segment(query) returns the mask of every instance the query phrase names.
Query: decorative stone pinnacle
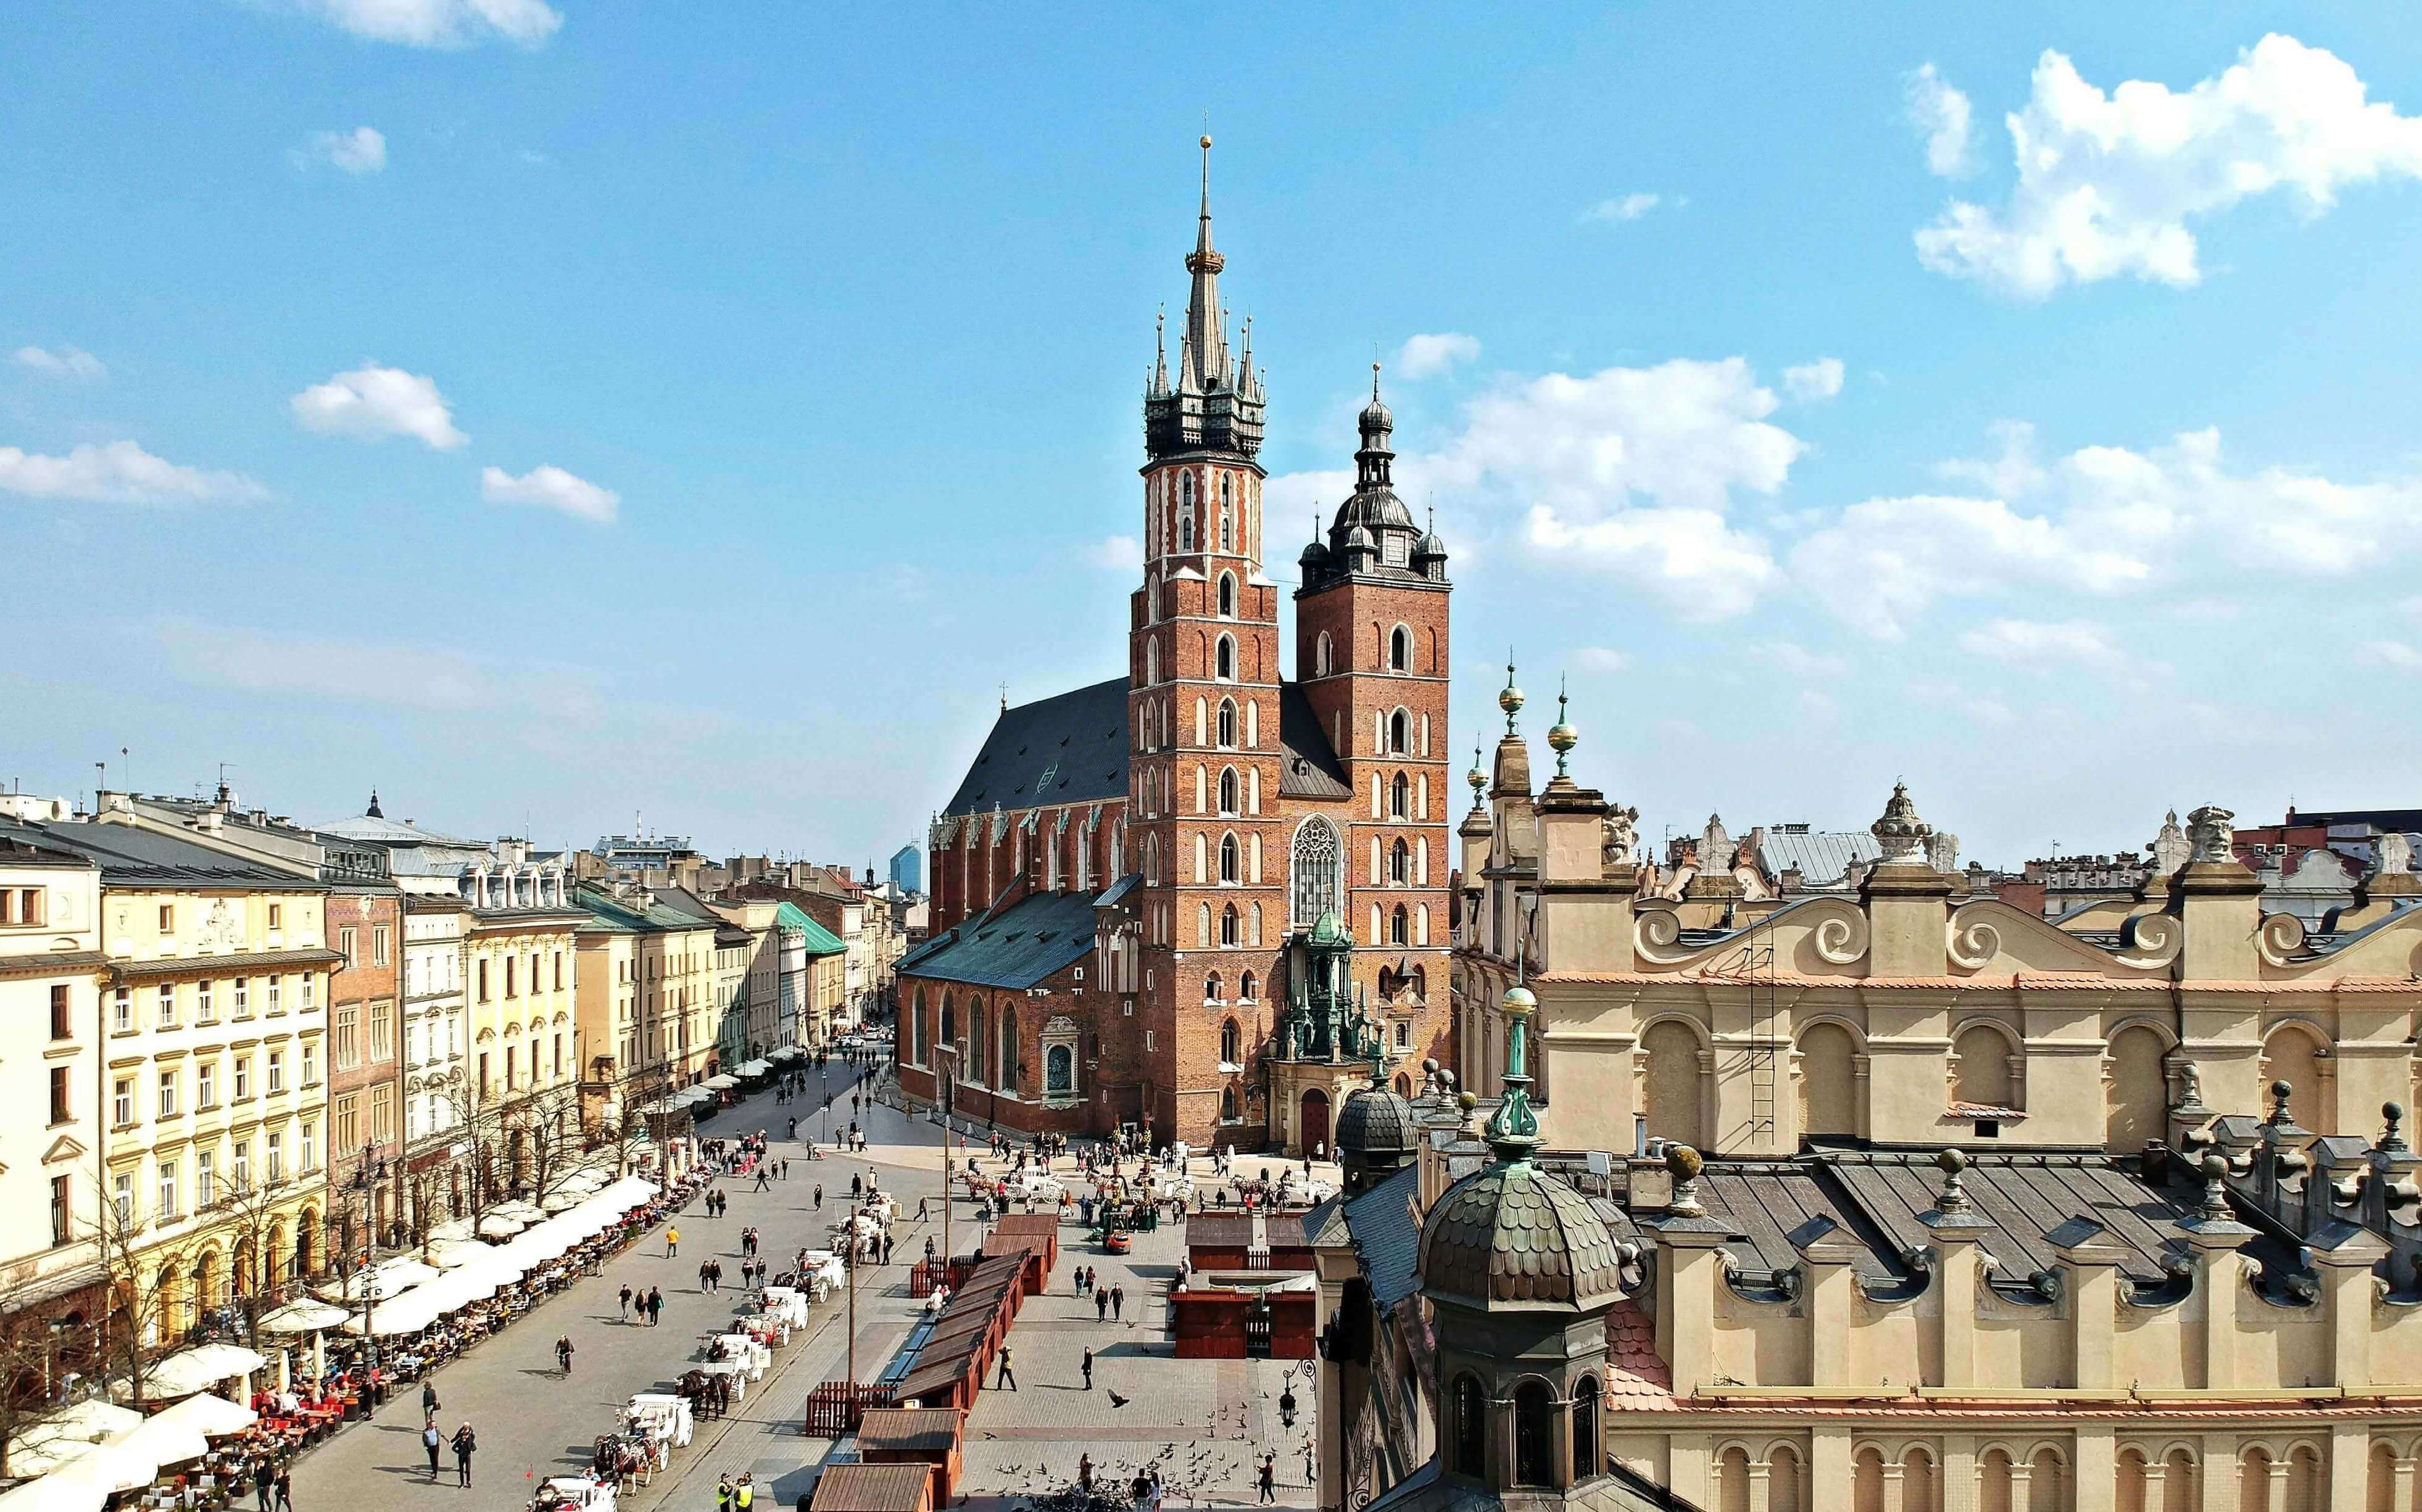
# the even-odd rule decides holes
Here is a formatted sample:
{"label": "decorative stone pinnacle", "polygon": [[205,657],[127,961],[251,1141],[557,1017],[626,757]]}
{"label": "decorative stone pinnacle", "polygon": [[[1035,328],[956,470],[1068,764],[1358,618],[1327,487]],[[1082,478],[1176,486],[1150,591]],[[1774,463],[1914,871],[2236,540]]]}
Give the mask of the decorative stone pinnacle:
{"label": "decorative stone pinnacle", "polygon": [[2383,1133],[2376,1148],[2383,1151],[2401,1151],[2407,1148],[2399,1131],[2404,1113],[2402,1106],[2393,1099],[2383,1103],[2381,1111],[2385,1126]]}
{"label": "decorative stone pinnacle", "polygon": [[1677,1216],[1691,1218],[1705,1217],[1705,1209],[1700,1200],[1697,1182],[1705,1163],[1704,1157],[1692,1146],[1681,1143],[1668,1146],[1664,1160],[1674,1185],[1667,1210]]}
{"label": "decorative stone pinnacle", "polygon": [[2225,1189],[2226,1161],[2220,1154],[2215,1153],[2205,1156],[2200,1163],[2205,1184],[2198,1218],[2208,1222],[2225,1222],[2232,1218]]}
{"label": "decorative stone pinnacle", "polygon": [[2294,1122],[2289,1106],[2293,1089],[2291,1083],[2285,1080],[2275,1080],[2270,1085],[2269,1091],[2274,1101],[2274,1107],[2268,1122],[2274,1125],[2285,1126]]}
{"label": "decorative stone pinnacle", "polygon": [[1943,1175],[1943,1181],[1935,1202],[1936,1211],[1946,1215],[1964,1214],[1972,1209],[1962,1183],[1962,1173],[1970,1162],[1967,1156],[1957,1147],[1946,1147],[1938,1154],[1935,1162]]}
{"label": "decorative stone pinnacle", "polygon": [[1568,694],[1561,680],[1558,700],[1559,714],[1557,723],[1549,730],[1547,741],[1556,754],[1557,764],[1555,776],[1559,779],[1566,779],[1569,752],[1578,744],[1578,730],[1566,719]]}
{"label": "decorative stone pinnacle", "polygon": [[1483,805],[1483,793],[1487,782],[1487,778],[1483,769],[1481,760],[1482,755],[1480,747],[1476,744],[1473,764],[1466,779],[1473,793],[1473,808],[1476,813]]}
{"label": "decorative stone pinnacle", "polygon": [[1880,845],[1879,865],[1928,865],[1926,843],[1933,834],[1931,826],[1922,821],[1903,782],[1896,782],[1881,817],[1869,827]]}

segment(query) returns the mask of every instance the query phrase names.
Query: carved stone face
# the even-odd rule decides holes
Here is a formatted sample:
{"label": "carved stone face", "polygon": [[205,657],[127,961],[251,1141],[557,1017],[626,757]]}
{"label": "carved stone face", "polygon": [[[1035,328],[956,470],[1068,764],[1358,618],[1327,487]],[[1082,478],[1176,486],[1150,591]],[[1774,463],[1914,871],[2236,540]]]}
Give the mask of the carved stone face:
{"label": "carved stone face", "polygon": [[2213,805],[2206,805],[2193,810],[2188,817],[2188,830],[2193,860],[2198,862],[2226,862],[2234,859],[2233,845],[2233,811]]}

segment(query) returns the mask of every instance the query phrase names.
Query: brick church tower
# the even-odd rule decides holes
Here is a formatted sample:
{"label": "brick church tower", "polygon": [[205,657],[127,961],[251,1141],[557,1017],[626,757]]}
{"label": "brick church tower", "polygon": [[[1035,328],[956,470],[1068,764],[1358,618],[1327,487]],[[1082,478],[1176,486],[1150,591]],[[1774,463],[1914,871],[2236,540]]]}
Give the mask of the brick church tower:
{"label": "brick church tower", "polygon": [[1129,1050],[1153,1083],[1146,1113],[1156,1129],[1203,1141],[1219,1121],[1223,1066],[1242,1063],[1244,1046],[1221,1043],[1224,1020],[1204,1005],[1262,1002],[1285,927],[1286,827],[1278,808],[1283,773],[1277,589],[1262,571],[1265,387],[1252,368],[1249,329],[1242,357],[1230,351],[1218,280],[1225,261],[1214,247],[1208,193],[1210,140],[1203,137],[1203,197],[1196,245],[1185,261],[1192,281],[1173,380],[1163,345],[1145,392],[1144,581],[1131,598],[1129,851],[1144,881],[1141,901],[1142,1019]]}

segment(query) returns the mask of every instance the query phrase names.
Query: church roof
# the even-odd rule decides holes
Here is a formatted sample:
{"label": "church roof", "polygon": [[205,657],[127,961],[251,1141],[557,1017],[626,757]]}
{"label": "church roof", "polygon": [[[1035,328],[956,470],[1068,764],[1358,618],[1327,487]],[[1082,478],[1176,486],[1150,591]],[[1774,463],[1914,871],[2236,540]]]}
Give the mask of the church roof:
{"label": "church roof", "polygon": [[[953,818],[1057,804],[1125,799],[1128,790],[1127,680],[1118,678],[1003,710],[943,814]],[[1350,800],[1353,792],[1316,715],[1298,684],[1282,681],[1280,694],[1281,796],[1322,800]]]}
{"label": "church roof", "polygon": [[1006,709],[1001,713],[944,813],[952,816],[1124,797],[1127,794],[1127,678],[1121,677]]}
{"label": "church roof", "polygon": [[896,969],[899,974],[1015,990],[1033,987],[1084,958],[1094,947],[1094,894],[1078,891],[1034,893],[1000,912],[965,922],[902,959]]}

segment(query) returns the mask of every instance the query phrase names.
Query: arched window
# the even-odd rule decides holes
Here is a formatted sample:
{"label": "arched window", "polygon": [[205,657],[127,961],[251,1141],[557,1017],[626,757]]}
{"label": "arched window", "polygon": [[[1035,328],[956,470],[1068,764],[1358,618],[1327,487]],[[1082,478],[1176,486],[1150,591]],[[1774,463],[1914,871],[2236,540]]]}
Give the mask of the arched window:
{"label": "arched window", "polygon": [[1220,935],[1219,943],[1223,946],[1234,946],[1239,943],[1239,912],[1234,904],[1228,904],[1223,910],[1220,921]]}
{"label": "arched window", "polygon": [[1290,907],[1293,924],[1307,929],[1324,913],[1343,907],[1339,895],[1340,846],[1337,831],[1326,818],[1316,816],[1306,820],[1296,834],[1291,853]]}
{"label": "arched window", "polygon": [[1486,1432],[1485,1396],[1478,1380],[1469,1373],[1456,1378],[1451,1394],[1449,1437],[1453,1447],[1452,1469],[1457,1473],[1476,1478],[1485,1478]]}
{"label": "arched window", "polygon": [[1408,818],[1409,812],[1409,787],[1407,776],[1401,771],[1393,777],[1390,790],[1390,817],[1396,819]]}
{"label": "arched window", "polygon": [[1233,699],[1223,699],[1219,710],[1216,730],[1216,742],[1222,749],[1234,748],[1236,743],[1236,705]]}
{"label": "arched window", "polygon": [[1400,708],[1390,715],[1388,725],[1389,751],[1392,754],[1410,754],[1410,726],[1408,713]]}
{"label": "arched window", "polygon": [[950,992],[945,992],[941,1001],[939,1021],[939,1042],[946,1047],[956,1044],[955,1026],[956,1019],[953,999]]}
{"label": "arched window", "polygon": [[1206,901],[1199,906],[1198,916],[1199,942],[1201,945],[1207,948],[1213,943],[1211,911]]}
{"label": "arched window", "polygon": [[1401,904],[1395,907],[1390,917],[1390,943],[1400,946],[1411,943],[1408,911]]}
{"label": "arched window", "polygon": [[1330,637],[1325,630],[1319,633],[1315,645],[1314,676],[1329,676],[1332,669],[1332,650]]}
{"label": "arched window", "polygon": [[968,1078],[981,1084],[989,1084],[992,1079],[989,1073],[989,1054],[991,1047],[986,1032],[985,1007],[982,997],[971,999],[968,1013],[969,1032],[968,1053],[963,1060]]}
{"label": "arched window", "polygon": [[1048,1048],[1046,1053],[1046,1093],[1055,1096],[1067,1096],[1073,1091],[1074,1083],[1073,1070],[1074,1057],[1071,1048],[1064,1044],[1057,1044]]}
{"label": "arched window", "polygon": [[1014,1008],[1003,1006],[999,1027],[999,1053],[997,1084],[1014,1093],[1019,1090],[1022,1068]]}
{"label": "arched window", "polygon": [[1405,839],[1398,837],[1393,843],[1390,852],[1389,880],[1392,884],[1400,886],[1408,884],[1410,877],[1410,850]]}
{"label": "arched window", "polygon": [[1532,1379],[1518,1388],[1515,1396],[1515,1449],[1514,1480],[1517,1485],[1552,1486],[1552,1457],[1550,1441],[1552,1395],[1546,1382]]}
{"label": "arched window", "polygon": [[1410,670],[1411,651],[1411,638],[1408,630],[1403,626],[1398,626],[1391,633],[1389,644],[1389,666],[1392,671],[1404,672]]}
{"label": "arched window", "polygon": [[1217,972],[1206,974],[1203,986],[1203,1002],[1208,1003],[1217,1003],[1222,1001],[1221,994],[1222,982]]}
{"label": "arched window", "polygon": [[1156,684],[1158,680],[1157,655],[1157,640],[1147,640],[1145,650],[1145,667],[1144,681],[1147,686]]}
{"label": "arched window", "polygon": [[1235,768],[1224,768],[1218,781],[1219,811],[1224,815],[1235,815],[1239,810],[1239,788],[1237,775]]}
{"label": "arched window", "polygon": [[1584,1376],[1576,1384],[1573,1395],[1573,1452],[1575,1479],[1583,1479],[1601,1473],[1600,1389],[1595,1376]]}
{"label": "arched window", "polygon": [[1236,611],[1236,584],[1233,574],[1224,572],[1220,576],[1219,585],[1219,614],[1223,617],[1233,617]]}
{"label": "arched window", "polygon": [[1239,993],[1240,1001],[1249,1002],[1256,1001],[1256,977],[1252,972],[1247,971],[1242,975]]}
{"label": "arched window", "polygon": [[1194,548],[1194,491],[1191,473],[1182,473],[1180,476],[1179,546],[1180,552],[1191,552]]}
{"label": "arched window", "polygon": [[1219,483],[1219,549],[1223,552],[1233,551],[1234,546],[1231,475],[1222,473]]}
{"label": "arched window", "polygon": [[1241,1033],[1237,1021],[1232,1019],[1226,1021],[1221,1031],[1219,1058],[1222,1063],[1230,1065],[1241,1065]]}
{"label": "arched window", "polygon": [[913,1063],[921,1066],[928,1064],[930,1050],[928,1005],[923,989],[920,985],[916,990],[914,1004],[913,1044]]}
{"label": "arched window", "polygon": [[1234,680],[1235,677],[1235,642],[1229,636],[1222,634],[1217,644],[1215,674],[1219,680]]}

